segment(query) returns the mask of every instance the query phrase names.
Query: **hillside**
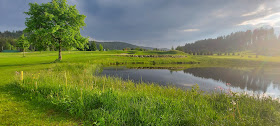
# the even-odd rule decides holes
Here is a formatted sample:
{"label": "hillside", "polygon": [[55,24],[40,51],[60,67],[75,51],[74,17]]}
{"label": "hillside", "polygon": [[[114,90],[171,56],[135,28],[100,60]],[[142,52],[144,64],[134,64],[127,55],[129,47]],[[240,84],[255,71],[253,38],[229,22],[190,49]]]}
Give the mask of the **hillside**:
{"label": "hillside", "polygon": [[[105,48],[103,49],[116,50],[122,50],[124,48],[137,48],[138,46],[123,42],[96,42],[98,49],[100,44]],[[91,43],[90,41],[89,43]]]}
{"label": "hillside", "polygon": [[[102,45],[104,49],[115,50],[121,50],[125,48],[135,49],[136,48],[141,48],[149,50],[153,50],[155,48],[150,47],[146,47],[140,46],[135,45],[123,42],[96,42],[98,49],[100,44]],[[166,50],[166,51],[169,49],[159,49],[162,50]],[[92,43],[92,41],[88,42],[91,43]]]}
{"label": "hillside", "polygon": [[201,40],[199,40],[193,43],[188,43],[183,46],[178,46],[177,49],[178,50],[190,53],[192,52],[195,53],[199,53],[203,52],[204,53],[213,52],[218,53],[235,52],[249,50],[256,53],[260,54],[271,55],[279,54],[279,52],[273,50],[278,50],[280,47],[280,35],[277,39],[277,35],[275,33],[273,28],[269,29],[264,28],[260,28],[252,31],[251,30],[243,31],[232,33],[226,36],[220,36],[220,37]]}

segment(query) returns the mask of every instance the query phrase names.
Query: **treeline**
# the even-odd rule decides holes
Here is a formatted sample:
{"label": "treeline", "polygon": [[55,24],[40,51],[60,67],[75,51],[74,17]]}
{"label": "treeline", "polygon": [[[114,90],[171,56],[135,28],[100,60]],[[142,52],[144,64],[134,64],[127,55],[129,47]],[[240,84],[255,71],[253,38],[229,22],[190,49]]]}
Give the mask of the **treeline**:
{"label": "treeline", "polygon": [[[144,47],[131,44],[123,42],[103,42],[89,41],[84,48],[74,48],[76,47],[68,48],[62,48],[63,51],[70,50],[91,51],[98,51],[119,50],[131,50],[146,51],[150,50],[165,51],[165,49],[161,49],[148,47]],[[4,51],[2,50],[9,51],[23,51],[23,48],[19,46],[17,41],[23,33],[23,31],[7,31],[3,32],[0,32],[0,52]],[[47,45],[38,44],[36,45],[37,42],[29,42],[28,41],[29,45],[26,49],[26,50],[33,51],[57,51],[57,47],[51,44]],[[36,40],[39,41],[43,41],[41,40]],[[26,37],[29,35],[25,35]]]}
{"label": "treeline", "polygon": [[[19,37],[23,35],[23,31],[3,31],[5,32],[0,32],[0,52],[4,51],[2,50],[15,51],[22,51],[23,49],[24,48],[20,47],[20,43],[18,41]],[[33,43],[27,42],[29,43],[27,49],[28,50],[38,51],[51,50],[56,50],[56,47],[52,46],[48,46],[44,47],[40,46],[37,46]]]}
{"label": "treeline", "polygon": [[121,50],[125,51],[132,50],[143,51],[147,51],[152,50],[161,51],[160,49],[147,47],[142,47],[127,43],[123,42],[102,42],[90,41],[88,44],[87,48],[86,48],[83,50],[89,51],[104,50],[102,51],[115,50]]}
{"label": "treeline", "polygon": [[232,87],[235,87],[255,91],[261,91],[266,92],[272,81],[274,82],[272,83],[278,83],[280,82],[277,76],[271,76],[269,79],[264,77],[265,73],[264,69],[256,68],[249,71],[245,71],[236,69],[227,68],[223,68],[217,67],[219,68],[191,68],[184,70],[184,73],[192,74],[193,76],[206,78],[207,79],[211,78],[211,79],[225,83],[230,83]]}
{"label": "treeline", "polygon": [[95,41],[89,41],[91,42],[87,43],[87,47],[86,45],[84,49],[79,49],[78,47],[78,50],[83,51],[106,51],[110,50],[107,48],[105,49],[102,44],[99,44]]}
{"label": "treeline", "polygon": [[[23,31],[3,31],[5,32],[0,32],[0,52],[4,51],[2,50],[11,51],[23,51],[23,48],[19,47],[19,44],[18,39],[23,35]],[[56,47],[53,45],[43,45],[45,46],[39,45],[35,45],[35,44],[31,42],[27,42],[29,43],[29,47],[28,45],[27,50],[36,51],[57,51],[57,47]],[[89,44],[86,45],[84,49],[76,48],[64,48],[61,50],[83,50],[81,51],[90,50],[100,50],[100,44],[99,43],[96,47],[96,49],[92,49],[91,45]],[[101,50],[104,50],[103,47]]]}
{"label": "treeline", "polygon": [[134,45],[129,43],[121,42],[102,42],[90,41],[89,44],[90,47],[91,45],[91,43],[95,42],[97,46],[101,44],[102,45],[104,49],[109,50],[137,50],[141,51],[148,50],[153,50],[154,48],[149,47],[145,47]]}
{"label": "treeline", "polygon": [[24,33],[21,31],[3,31],[5,32],[0,32],[0,51],[7,50],[18,50],[16,40]]}
{"label": "treeline", "polygon": [[214,39],[210,38],[210,39],[199,40],[193,43],[188,43],[184,45],[186,46],[179,46],[175,49],[178,50],[183,51],[187,53],[203,54],[222,53],[229,53],[247,50],[250,50],[259,54],[267,54],[279,50],[280,46],[280,36],[277,38],[273,28],[261,28],[251,31],[251,30],[236,32],[226,36],[221,36]]}

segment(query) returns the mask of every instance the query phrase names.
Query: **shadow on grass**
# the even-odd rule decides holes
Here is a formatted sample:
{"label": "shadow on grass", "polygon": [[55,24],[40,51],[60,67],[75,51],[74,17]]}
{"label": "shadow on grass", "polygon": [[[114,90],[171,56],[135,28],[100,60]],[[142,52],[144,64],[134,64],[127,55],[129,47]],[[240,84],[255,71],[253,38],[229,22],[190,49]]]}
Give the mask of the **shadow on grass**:
{"label": "shadow on grass", "polygon": [[[37,99],[33,99],[31,94],[25,93],[27,94],[22,93],[22,90],[17,84],[11,83],[9,84],[8,84],[0,86],[0,92],[4,94],[8,94],[12,97],[14,98],[15,102],[23,102],[28,104],[28,107],[27,105],[23,105],[23,107],[27,108],[27,110],[36,110],[32,112],[34,112],[39,114],[41,113],[44,115],[42,116],[51,120],[49,121],[60,122],[65,121],[69,121],[77,123],[78,125],[82,125],[82,121],[79,119],[72,117],[66,113],[64,113],[57,109],[56,108],[53,104],[45,102],[38,101]],[[13,109],[12,107],[11,109]],[[24,116],[23,118],[25,118]],[[28,118],[27,116],[26,118]]]}
{"label": "shadow on grass", "polygon": [[21,66],[26,66],[27,67],[37,65],[48,65],[56,63],[57,62],[54,61],[50,62],[39,63],[27,64],[16,64],[4,65],[0,65],[0,69],[2,67],[8,67]]}

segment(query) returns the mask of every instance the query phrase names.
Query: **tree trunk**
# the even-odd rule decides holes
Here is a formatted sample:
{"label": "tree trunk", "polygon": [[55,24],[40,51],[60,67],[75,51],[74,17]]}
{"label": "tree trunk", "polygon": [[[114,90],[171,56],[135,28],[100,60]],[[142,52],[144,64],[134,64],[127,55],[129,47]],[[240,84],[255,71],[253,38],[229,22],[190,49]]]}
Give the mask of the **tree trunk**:
{"label": "tree trunk", "polygon": [[59,59],[61,62],[62,58],[62,54],[61,53],[62,49],[61,44],[61,39],[59,42]]}
{"label": "tree trunk", "polygon": [[23,47],[23,57],[25,57],[25,49]]}

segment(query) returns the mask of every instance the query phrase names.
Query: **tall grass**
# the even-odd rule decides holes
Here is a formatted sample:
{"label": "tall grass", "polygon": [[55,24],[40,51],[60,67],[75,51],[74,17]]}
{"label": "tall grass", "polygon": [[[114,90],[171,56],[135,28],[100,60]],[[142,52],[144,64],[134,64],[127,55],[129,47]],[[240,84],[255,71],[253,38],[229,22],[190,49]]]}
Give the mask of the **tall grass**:
{"label": "tall grass", "polygon": [[42,70],[35,73],[24,73],[24,80],[20,81],[20,75],[17,75],[14,83],[10,84],[26,98],[41,106],[50,106],[56,110],[70,115],[73,117],[81,119],[85,125],[280,125],[280,106],[279,102],[268,97],[264,98],[258,98],[249,96],[244,94],[238,95],[232,92],[228,93],[205,93],[197,87],[193,87],[192,90],[183,90],[172,86],[166,87],[159,86],[155,84],[135,83],[129,80],[125,81],[119,78],[113,77],[100,76],[96,75],[96,71],[101,67],[95,65],[85,64],[59,64],[46,70]]}

